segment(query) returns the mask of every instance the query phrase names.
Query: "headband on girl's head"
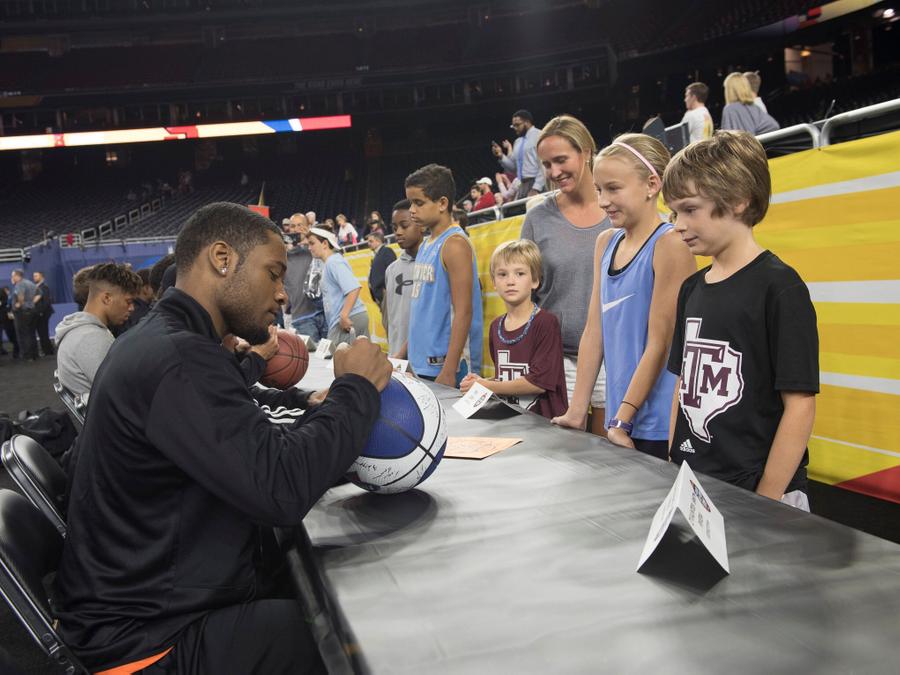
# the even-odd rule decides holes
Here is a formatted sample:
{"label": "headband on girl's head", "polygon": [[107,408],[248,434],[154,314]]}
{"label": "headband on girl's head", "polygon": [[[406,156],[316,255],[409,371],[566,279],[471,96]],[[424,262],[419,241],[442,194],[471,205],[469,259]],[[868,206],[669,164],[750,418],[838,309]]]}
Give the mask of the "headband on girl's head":
{"label": "headband on girl's head", "polygon": [[657,171],[649,161],[635,148],[623,142],[615,141],[610,145],[623,147],[630,151],[635,156],[646,166],[651,173],[653,175],[660,179],[660,177]]}

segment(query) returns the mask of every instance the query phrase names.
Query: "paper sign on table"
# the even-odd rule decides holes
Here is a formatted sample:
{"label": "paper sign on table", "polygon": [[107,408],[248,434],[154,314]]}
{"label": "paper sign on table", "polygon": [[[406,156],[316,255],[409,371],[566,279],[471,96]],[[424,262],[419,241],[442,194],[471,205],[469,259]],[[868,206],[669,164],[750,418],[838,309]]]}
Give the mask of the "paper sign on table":
{"label": "paper sign on table", "polygon": [[637,568],[640,569],[655,550],[664,533],[668,528],[676,512],[680,511],[699,540],[717,562],[726,572],[730,573],[728,559],[723,516],[714,505],[700,484],[687,462],[683,462],[677,476],[674,484],[654,516]]}
{"label": "paper sign on table", "polygon": [[316,348],[315,356],[319,358],[326,359],[331,357],[333,352],[332,345],[332,341],[328,339],[321,339],[318,343],[317,350]]}
{"label": "paper sign on table", "polygon": [[388,359],[392,365],[394,370],[403,373],[408,372],[408,360],[390,357]]}
{"label": "paper sign on table", "polygon": [[518,438],[488,437],[449,437],[444,454],[444,458],[476,459],[480,460],[509,448],[519,443],[524,439]]}
{"label": "paper sign on table", "polygon": [[476,381],[466,394],[460,400],[453,404],[453,408],[465,419],[467,419],[484,406],[493,394],[491,391]]}

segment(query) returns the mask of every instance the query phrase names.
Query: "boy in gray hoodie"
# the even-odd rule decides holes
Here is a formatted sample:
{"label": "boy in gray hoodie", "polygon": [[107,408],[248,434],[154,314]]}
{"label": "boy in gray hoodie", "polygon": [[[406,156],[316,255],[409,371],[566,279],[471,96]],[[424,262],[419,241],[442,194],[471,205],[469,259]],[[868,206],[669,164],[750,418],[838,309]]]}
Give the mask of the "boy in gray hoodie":
{"label": "boy in gray hoodie", "polygon": [[103,263],[93,267],[87,278],[89,292],[84,311],[76,312],[65,317],[56,328],[57,362],[59,382],[76,395],[89,393],[95,375],[114,340],[109,328],[123,324],[129,317],[133,309],[133,298],[140,293],[143,283],[140,277],[125,264]]}

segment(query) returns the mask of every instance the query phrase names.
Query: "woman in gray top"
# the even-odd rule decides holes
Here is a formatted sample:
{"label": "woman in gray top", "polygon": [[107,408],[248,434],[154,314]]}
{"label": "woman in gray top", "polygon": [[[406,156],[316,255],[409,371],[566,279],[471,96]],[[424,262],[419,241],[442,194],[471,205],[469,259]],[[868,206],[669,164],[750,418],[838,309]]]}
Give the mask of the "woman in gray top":
{"label": "woman in gray top", "polygon": [[774,131],[779,129],[779,124],[775,119],[761,108],[754,104],[756,97],[748,81],[742,73],[731,73],[724,80],[724,88],[726,104],[722,112],[722,118],[720,128],[724,130],[743,130],[755,135]]}
{"label": "woman in gray top", "polygon": [[[543,280],[537,292],[539,306],[558,316],[562,332],[566,384],[570,400],[573,395],[579,343],[584,327],[593,283],[593,252],[597,236],[612,225],[600,206],[592,175],[592,165],[597,146],[585,125],[574,117],[562,114],[546,124],[537,143],[537,152],[545,171],[558,189],[527,212],[520,236],[535,242],[541,251],[543,262]],[[602,368],[591,398],[592,412],[590,427],[593,433],[604,435],[605,373]]]}

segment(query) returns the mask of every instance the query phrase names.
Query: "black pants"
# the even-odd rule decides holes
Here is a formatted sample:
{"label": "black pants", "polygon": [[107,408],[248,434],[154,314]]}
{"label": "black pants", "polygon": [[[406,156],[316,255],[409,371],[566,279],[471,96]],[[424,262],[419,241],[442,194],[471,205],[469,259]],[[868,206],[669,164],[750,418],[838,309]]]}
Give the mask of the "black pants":
{"label": "black pants", "polygon": [[0,322],[0,348],[2,348],[2,339],[4,332],[12,346],[13,354],[16,358],[19,354],[19,345],[13,320],[7,317],[5,308],[0,310],[5,315]]}
{"label": "black pants", "polygon": [[256,673],[270,675],[326,672],[309,627],[304,619],[298,601],[291,599],[264,599],[211,612],[202,619],[189,626],[171,651],[164,658],[140,672],[146,675],[204,675],[214,673],[227,673],[233,675]]}
{"label": "black pants", "polygon": [[37,314],[35,319],[37,336],[40,344],[40,349],[44,356],[48,356],[54,354],[54,347],[49,337],[49,323],[51,312],[48,311]]}
{"label": "black pants", "polygon": [[18,339],[21,355],[23,359],[37,359],[38,355],[37,350],[37,342],[35,338],[35,313],[33,309],[18,309],[13,311],[16,331]]}
{"label": "black pants", "polygon": [[634,438],[632,440],[636,449],[644,453],[664,460],[668,460],[668,442]]}

